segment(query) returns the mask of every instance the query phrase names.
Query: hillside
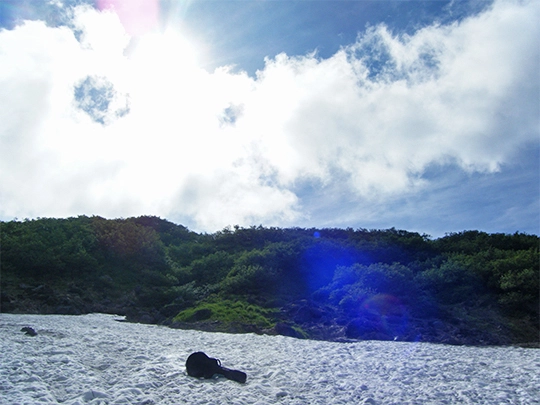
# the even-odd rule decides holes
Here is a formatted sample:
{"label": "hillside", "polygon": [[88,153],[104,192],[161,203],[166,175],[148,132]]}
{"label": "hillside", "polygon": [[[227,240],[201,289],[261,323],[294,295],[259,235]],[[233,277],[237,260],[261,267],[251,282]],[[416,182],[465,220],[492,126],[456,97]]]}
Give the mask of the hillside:
{"label": "hillside", "polygon": [[268,228],[227,228],[213,234],[200,234],[157,217],[145,217],[111,220],[95,217],[1,222],[1,312],[76,314],[98,312],[122,314],[132,321],[164,324],[180,328],[280,334],[312,339],[335,340],[363,339],[425,341],[458,344],[539,344],[539,236],[518,233],[511,235],[466,231],[435,239],[416,233],[399,230]]}

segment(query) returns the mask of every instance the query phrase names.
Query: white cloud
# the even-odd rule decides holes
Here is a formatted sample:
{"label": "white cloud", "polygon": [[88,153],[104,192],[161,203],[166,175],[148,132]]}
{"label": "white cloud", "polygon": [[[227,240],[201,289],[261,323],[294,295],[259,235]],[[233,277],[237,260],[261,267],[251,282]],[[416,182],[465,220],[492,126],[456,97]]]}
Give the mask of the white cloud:
{"label": "white cloud", "polygon": [[[0,217],[63,216],[86,213],[113,217],[152,214],[169,218],[190,217],[195,229],[214,230],[230,224],[291,224],[304,219],[310,209],[298,194],[299,185],[308,182],[350,194],[352,199],[380,201],[430,186],[421,176],[430,165],[454,162],[467,171],[494,172],[527,141],[537,141],[539,3],[531,1],[498,1],[488,11],[450,26],[429,26],[410,36],[397,36],[381,25],[366,32],[358,41],[325,60],[313,55],[293,57],[282,54],[266,61],[266,66],[255,78],[223,68],[208,73],[197,66],[197,53],[186,38],[174,31],[150,32],[130,42],[116,14],[78,7],[72,16],[80,41],[67,27],[51,28],[40,22],[28,22],[10,31],[0,32]],[[85,83],[84,102],[75,102],[75,89]],[[99,83],[103,92],[93,100],[91,83]],[[129,105],[129,114],[118,114],[121,110]]]}

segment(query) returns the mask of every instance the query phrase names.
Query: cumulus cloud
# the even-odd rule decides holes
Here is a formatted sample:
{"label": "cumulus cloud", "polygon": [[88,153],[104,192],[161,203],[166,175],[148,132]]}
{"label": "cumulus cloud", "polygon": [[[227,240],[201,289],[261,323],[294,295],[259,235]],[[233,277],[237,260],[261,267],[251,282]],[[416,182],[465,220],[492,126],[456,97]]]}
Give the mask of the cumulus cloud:
{"label": "cumulus cloud", "polygon": [[454,164],[469,172],[495,172],[526,142],[536,142],[538,134],[539,51],[538,47],[540,6],[536,1],[498,1],[484,12],[451,25],[426,27],[411,35],[394,34],[385,26],[376,26],[359,35],[357,41],[326,60],[314,54],[299,56],[278,55],[267,59],[265,67],[254,77],[222,67],[211,73],[197,67],[197,56],[188,38],[170,30],[146,33],[131,41],[118,16],[108,9],[102,12],[86,7],[75,8],[69,27],[50,27],[37,20],[0,33],[0,214],[1,218],[93,214],[115,217],[148,214],[172,218],[189,218],[194,228],[211,231],[230,224],[288,225],[305,220],[311,210],[303,193],[305,185],[349,194],[351,200],[380,202],[430,187],[425,172],[433,165]]}

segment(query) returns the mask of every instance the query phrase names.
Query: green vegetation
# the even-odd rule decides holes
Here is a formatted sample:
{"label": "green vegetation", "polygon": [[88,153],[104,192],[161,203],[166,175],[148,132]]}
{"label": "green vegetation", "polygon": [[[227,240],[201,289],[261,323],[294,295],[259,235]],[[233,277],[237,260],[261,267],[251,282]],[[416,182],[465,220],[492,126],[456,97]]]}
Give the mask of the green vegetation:
{"label": "green vegetation", "polygon": [[276,324],[273,317],[277,311],[260,307],[243,301],[221,300],[216,299],[209,302],[204,302],[194,307],[180,312],[174,319],[175,322],[217,321],[228,324],[231,323],[236,323],[254,325],[261,328],[270,328]]}
{"label": "green vegetation", "polygon": [[[539,236],[523,234],[489,234],[477,231],[454,233],[438,239],[402,230],[267,228],[263,227],[227,228],[213,234],[199,234],[155,216],[112,220],[81,216],[76,218],[1,222],[1,311],[6,312],[81,313],[96,311],[126,314],[131,320],[161,323],[217,323],[222,329],[230,324],[250,325],[259,330],[271,329],[278,324],[293,335],[305,337],[332,338],[338,333],[362,337],[416,339],[481,343],[528,341],[538,341],[539,317]],[[335,335],[324,334],[331,329]]]}

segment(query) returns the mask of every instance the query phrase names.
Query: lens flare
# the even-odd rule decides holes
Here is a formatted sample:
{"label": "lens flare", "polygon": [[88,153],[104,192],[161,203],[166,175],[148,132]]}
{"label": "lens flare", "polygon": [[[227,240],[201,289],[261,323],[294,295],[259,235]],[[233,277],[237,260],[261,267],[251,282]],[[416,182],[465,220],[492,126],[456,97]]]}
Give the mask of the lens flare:
{"label": "lens flare", "polygon": [[113,11],[117,14],[127,33],[132,36],[140,36],[149,32],[157,28],[159,24],[160,10],[159,0],[96,0],[96,6],[100,11],[109,10]]}
{"label": "lens flare", "polygon": [[306,278],[306,285],[312,293],[331,283],[334,276],[335,269],[340,266],[346,267],[351,266],[359,259],[353,250],[336,244],[323,238],[317,230],[313,236],[316,242],[304,251],[302,258],[301,265],[305,272]]}
{"label": "lens flare", "polygon": [[377,294],[365,300],[361,305],[360,312],[376,320],[377,324],[379,330],[389,336],[393,336],[395,340],[398,339],[406,333],[408,324],[408,311],[401,301],[397,297],[387,294]]}

